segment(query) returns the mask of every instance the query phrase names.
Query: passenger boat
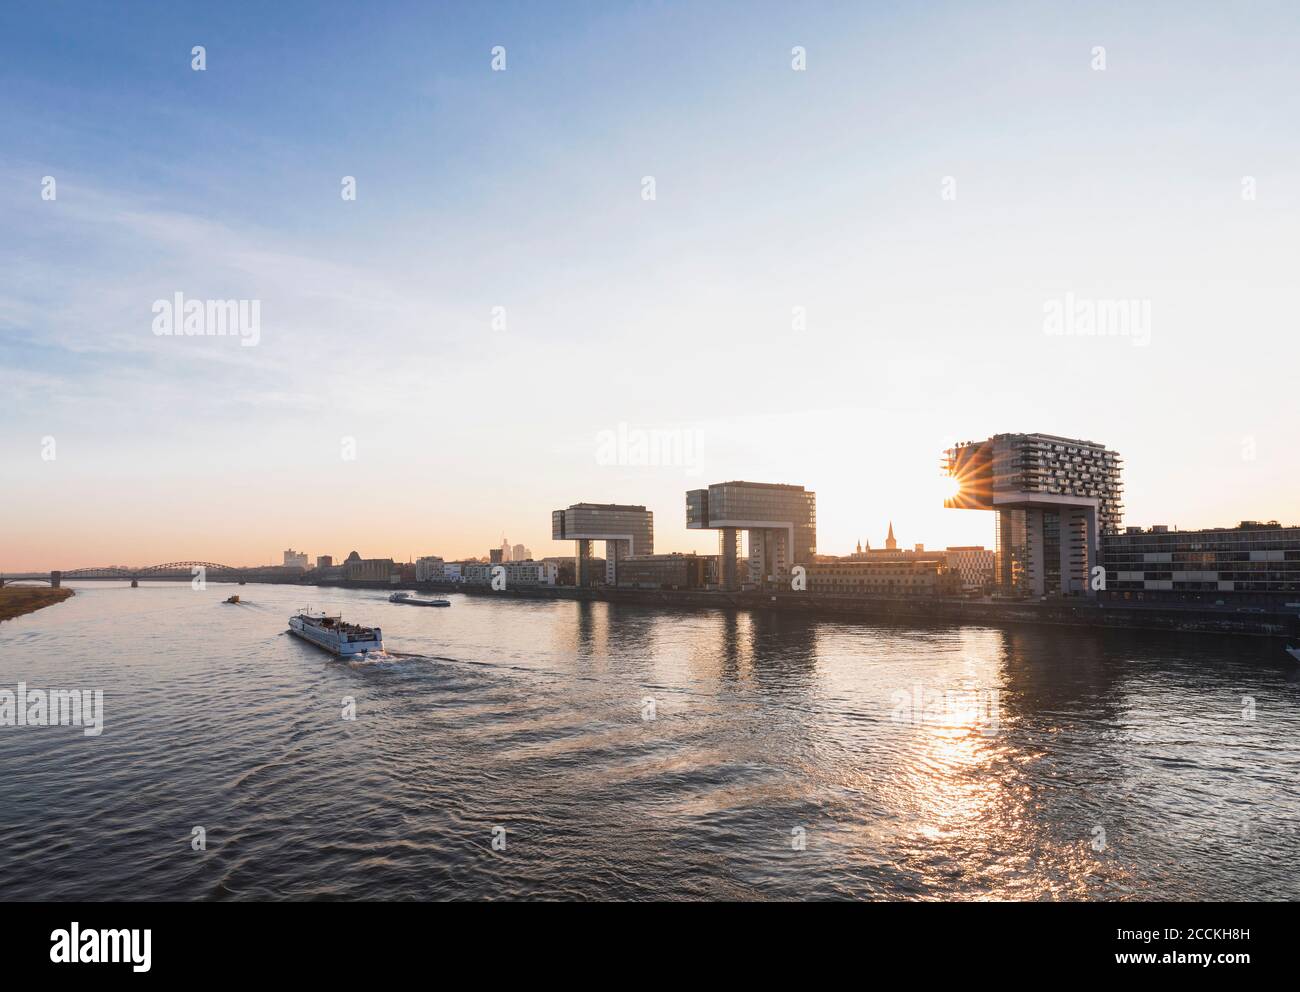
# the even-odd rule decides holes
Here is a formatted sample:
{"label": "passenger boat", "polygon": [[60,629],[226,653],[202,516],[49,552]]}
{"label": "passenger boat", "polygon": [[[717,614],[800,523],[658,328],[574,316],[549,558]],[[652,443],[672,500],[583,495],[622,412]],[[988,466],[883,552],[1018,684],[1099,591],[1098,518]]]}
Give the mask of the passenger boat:
{"label": "passenger boat", "polygon": [[343,622],[340,616],[331,616],[303,611],[289,618],[290,631],[338,656],[347,657],[383,652],[382,631],[377,627],[368,627]]}
{"label": "passenger boat", "polygon": [[408,605],[432,607],[448,607],[451,605],[448,600],[439,598],[427,600],[416,599],[411,597],[409,593],[403,592],[396,592],[389,596],[389,602]]}

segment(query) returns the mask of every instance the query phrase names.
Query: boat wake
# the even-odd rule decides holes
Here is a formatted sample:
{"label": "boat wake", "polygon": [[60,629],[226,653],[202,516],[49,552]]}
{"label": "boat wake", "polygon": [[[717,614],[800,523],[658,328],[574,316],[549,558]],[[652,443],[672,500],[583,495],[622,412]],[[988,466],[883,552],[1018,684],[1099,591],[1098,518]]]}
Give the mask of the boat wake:
{"label": "boat wake", "polygon": [[393,651],[371,652],[364,656],[356,655],[345,659],[352,668],[361,669],[381,665],[393,666],[416,662],[422,662],[431,664],[446,663],[456,663],[457,659],[446,658],[434,655]]}

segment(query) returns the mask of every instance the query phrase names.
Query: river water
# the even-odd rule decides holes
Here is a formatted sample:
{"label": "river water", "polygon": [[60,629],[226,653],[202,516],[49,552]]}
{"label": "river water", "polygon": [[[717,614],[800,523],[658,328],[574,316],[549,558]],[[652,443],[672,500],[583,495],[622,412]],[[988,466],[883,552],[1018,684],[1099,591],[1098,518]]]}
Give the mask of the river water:
{"label": "river water", "polygon": [[[0,899],[1108,899],[1300,900],[1300,681],[1276,641],[1041,628],[882,627],[765,613],[677,612],[595,603],[499,600],[453,595],[450,610],[391,605],[383,592],[272,586],[84,583],[69,601],[0,626],[0,688],[103,690],[104,732],[93,737],[72,726],[0,726]],[[343,662],[285,633],[287,616],[306,604],[383,628],[389,659]]]}

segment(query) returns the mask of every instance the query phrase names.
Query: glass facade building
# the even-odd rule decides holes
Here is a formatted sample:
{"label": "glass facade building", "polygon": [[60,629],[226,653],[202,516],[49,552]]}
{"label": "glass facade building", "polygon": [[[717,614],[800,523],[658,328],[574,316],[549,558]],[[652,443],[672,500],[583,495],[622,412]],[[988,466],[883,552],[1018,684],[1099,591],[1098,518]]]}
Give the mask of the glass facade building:
{"label": "glass facade building", "polygon": [[[686,492],[686,521],[688,529],[716,529],[720,531],[720,584],[726,589],[735,589],[745,582],[756,585],[784,583],[788,580],[793,565],[811,565],[816,555],[816,494],[796,485],[732,481]],[[748,558],[743,578],[739,564],[739,537],[742,530],[748,535]]]}
{"label": "glass facade building", "polygon": [[654,552],[653,513],[641,505],[578,503],[552,513],[552,534],[554,540],[572,540],[576,542],[575,569],[575,584],[585,586],[595,582],[591,550],[592,541],[605,541],[605,584],[617,585],[620,560],[635,555],[648,555]]}

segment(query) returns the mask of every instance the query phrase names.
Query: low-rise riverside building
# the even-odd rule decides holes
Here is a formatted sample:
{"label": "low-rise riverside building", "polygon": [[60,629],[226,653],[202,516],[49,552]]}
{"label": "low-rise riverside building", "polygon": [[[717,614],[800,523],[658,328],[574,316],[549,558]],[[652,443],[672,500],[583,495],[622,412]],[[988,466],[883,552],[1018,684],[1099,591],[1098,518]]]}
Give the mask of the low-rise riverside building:
{"label": "low-rise riverside building", "polygon": [[1128,527],[1124,533],[1103,537],[1106,581],[1103,600],[1160,603],[1177,602],[1257,608],[1300,608],[1300,526],[1285,527],[1276,522],[1242,521],[1237,527],[1181,531],[1158,525],[1147,529]]}
{"label": "low-rise riverside building", "polygon": [[558,580],[558,565],[553,562],[534,560],[524,560],[504,563],[505,576],[508,587],[512,585],[555,585]]}
{"label": "low-rise riverside building", "polygon": [[841,560],[834,562],[818,562],[806,566],[807,591],[817,594],[907,596],[954,596],[961,591],[961,577],[936,557],[907,559]]}
{"label": "low-rise riverside building", "polygon": [[352,551],[344,563],[343,568],[343,575],[346,580],[353,581],[373,581],[392,582],[398,573],[392,558],[362,559],[357,551]]}
{"label": "low-rise riverside building", "polygon": [[917,544],[911,549],[899,549],[890,521],[884,548],[872,549],[868,541],[865,549],[860,541],[854,552],[839,560],[855,562],[908,561],[937,561],[958,576],[960,591],[967,594],[992,591],[996,580],[996,552],[981,546],[950,546],[942,550],[927,550],[923,544]]}
{"label": "low-rise riverside building", "polygon": [[487,585],[491,583],[492,569],[501,563],[485,562],[462,562],[460,570],[460,582],[471,585]]}
{"label": "low-rise riverside building", "polygon": [[439,581],[445,581],[445,567],[446,563],[441,556],[422,556],[416,560],[416,582]]}
{"label": "low-rise riverside building", "polygon": [[458,583],[464,580],[463,570],[468,565],[482,564],[474,560],[469,561],[447,562],[439,558],[420,559],[426,563],[422,572],[417,572],[417,582],[445,582]]}
{"label": "low-rise riverside building", "polygon": [[620,566],[619,585],[624,587],[662,589],[701,589],[716,583],[717,567],[717,556],[688,553],[672,553],[635,556],[624,559]]}
{"label": "low-rise riverside building", "polygon": [[500,574],[504,579],[507,588],[514,586],[553,586],[558,583],[559,567],[557,561],[525,560],[505,562],[484,562],[472,561],[456,563],[443,563],[437,571],[431,571],[431,581],[455,582],[467,585],[490,586],[495,575]]}

